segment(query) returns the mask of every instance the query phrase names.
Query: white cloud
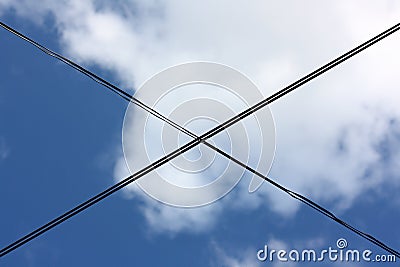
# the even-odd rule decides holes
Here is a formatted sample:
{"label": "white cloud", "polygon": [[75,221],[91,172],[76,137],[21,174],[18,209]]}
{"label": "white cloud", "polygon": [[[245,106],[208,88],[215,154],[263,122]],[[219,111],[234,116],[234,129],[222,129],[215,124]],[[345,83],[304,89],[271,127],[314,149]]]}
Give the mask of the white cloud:
{"label": "white cloud", "polygon": [[229,251],[229,253],[221,248],[219,245],[214,242],[212,245],[214,252],[215,252],[217,264],[214,265],[216,266],[227,267],[240,267],[244,266],[249,267],[254,267],[261,266],[260,262],[257,260],[256,253],[255,249],[250,249],[250,248],[245,251],[241,251],[239,252],[235,251],[235,255],[232,255],[233,253]]}
{"label": "white cloud", "polygon": [[[203,232],[208,230],[213,227],[217,220],[222,208],[221,203],[216,203],[216,205],[212,205],[201,208],[185,208],[187,209],[173,207],[160,203],[146,195],[136,184],[130,184],[124,192],[128,198],[137,198],[142,204],[140,207],[151,229],[156,233],[166,233],[173,235],[182,231],[193,232]],[[120,180],[130,174],[126,166],[125,160],[121,158],[117,163],[115,176]]]}
{"label": "white cloud", "polygon": [[[53,14],[62,46],[68,55],[85,64],[95,64],[116,73],[125,87],[133,88],[158,71],[171,65],[193,60],[215,61],[232,66],[244,72],[268,95],[299,77],[383,30],[397,23],[400,5],[397,1],[337,1],[328,3],[319,1],[253,1],[238,1],[234,4],[230,1],[135,1],[117,2],[112,7],[103,2],[70,0],[60,1],[45,1],[40,6],[28,1],[14,1],[0,0],[0,8],[13,6],[20,16],[31,14],[39,23],[44,14]],[[277,153],[271,176],[281,183],[316,200],[328,203],[329,207],[341,210],[348,208],[359,195],[368,190],[375,190],[387,183],[399,185],[399,179],[396,175],[400,155],[398,147],[399,143],[398,130],[390,123],[391,119],[398,120],[400,113],[398,102],[400,81],[397,74],[400,64],[398,49],[400,43],[399,32],[295,92],[272,104],[277,130]],[[212,226],[223,208],[255,209],[268,199],[271,209],[282,215],[293,215],[298,208],[298,203],[265,184],[256,194],[249,194],[242,182],[240,188],[219,203],[197,210],[181,210],[162,205],[139,195],[144,202],[143,212],[150,225],[157,229],[175,232],[182,230],[205,230]],[[388,142],[387,149],[391,157],[382,161],[381,142]],[[122,158],[116,168],[116,177],[122,177],[123,169]],[[136,194],[137,190],[130,188],[125,194]]]}
{"label": "white cloud", "polygon": [[[261,261],[257,258],[257,254],[260,249],[265,249],[265,247],[256,248],[250,247],[243,249],[237,249],[231,250],[225,249],[215,242],[212,242],[212,247],[215,253],[217,263],[216,266],[229,267],[240,267],[244,266],[249,267],[265,266],[266,265],[276,267],[281,267],[285,266],[292,267],[298,266],[297,262],[289,261],[279,261],[276,257],[276,253],[272,257],[272,262],[268,258],[266,262]],[[293,249],[290,245],[279,239],[271,238],[266,244],[268,248],[267,254],[272,250],[278,251],[281,250],[289,251]],[[311,249],[315,248],[315,246],[310,248]]]}

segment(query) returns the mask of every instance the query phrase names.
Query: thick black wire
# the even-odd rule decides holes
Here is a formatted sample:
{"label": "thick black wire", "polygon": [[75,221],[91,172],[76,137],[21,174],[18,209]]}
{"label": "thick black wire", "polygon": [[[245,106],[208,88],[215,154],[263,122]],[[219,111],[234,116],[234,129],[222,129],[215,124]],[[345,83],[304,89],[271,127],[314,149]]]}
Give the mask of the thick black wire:
{"label": "thick black wire", "polygon": [[326,72],[350,58],[376,43],[390,35],[400,29],[400,22],[392,27],[358,46],[357,47],[342,55],[310,73],[302,78],[284,88],[265,99],[256,104],[244,111],[236,115],[230,119],[214,128],[208,132],[199,137],[202,139],[207,139],[216,134],[220,132],[253,113],[271,103],[277,99],[285,95],[301,86],[322,74]]}
{"label": "thick black wire", "polygon": [[117,94],[124,99],[137,105],[143,109],[151,114],[183,132],[190,136],[194,138],[198,138],[198,137],[181,126],[177,124],[157,111],[149,107],[138,99],[137,98],[114,85],[92,72],[88,70],[67,58],[51,50],[40,44],[23,34],[19,32],[13,28],[0,21],[0,26],[39,49],[46,54],[59,60],[75,69],[84,74],[96,82],[104,86],[108,89]]}
{"label": "thick black wire", "polygon": [[[160,119],[192,137],[195,138],[193,147],[197,145],[201,142],[258,176],[262,178],[279,189],[287,193],[292,197],[302,202],[342,225],[357,234],[398,257],[400,254],[372,236],[359,230],[340,219],[332,213],[318,204],[307,198],[299,194],[288,189],[243,163],[221,150],[215,147],[196,135],[165,117],[129,94],[98,76],[66,58],[48,49],[10,27],[0,21],[0,26],[32,44],[47,54],[56,58],[69,65],[88,76],[97,82],[105,86],[126,100],[136,104]],[[138,179],[149,172],[192,148],[189,145],[188,148],[179,148],[173,152],[125,179],[60,216],[6,247],[0,250],[0,257],[1,257],[66,220],[115,192],[130,183]],[[261,108],[279,98],[332,68],[377,42],[398,30],[399,23],[393,27],[366,42],[297,81],[273,95],[241,113],[224,123],[222,123],[227,125],[220,128],[225,129],[238,121],[232,122],[235,117],[246,117]],[[222,130],[217,130],[212,136],[220,132]],[[209,131],[210,132],[216,130],[219,126]],[[298,86],[294,88],[289,88],[292,86]],[[268,98],[272,98],[268,103]],[[335,60],[337,63],[333,64]]]}

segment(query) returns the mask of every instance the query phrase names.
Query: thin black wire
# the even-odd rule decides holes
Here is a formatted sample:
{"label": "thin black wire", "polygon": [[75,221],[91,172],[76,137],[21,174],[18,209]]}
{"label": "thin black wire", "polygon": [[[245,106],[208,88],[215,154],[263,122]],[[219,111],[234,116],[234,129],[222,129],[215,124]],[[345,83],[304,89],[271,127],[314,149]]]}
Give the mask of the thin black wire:
{"label": "thin black wire", "polygon": [[46,54],[59,60],[75,69],[84,74],[96,82],[104,86],[124,99],[137,105],[143,109],[156,117],[160,119],[193,138],[198,138],[198,137],[181,126],[145,104],[135,97],[107,81],[102,78],[94,73],[88,70],[67,58],[51,50],[40,44],[23,34],[19,32],[13,28],[0,21],[0,26],[39,49]]}
{"label": "thin black wire", "polygon": [[338,223],[360,236],[371,242],[392,254],[400,258],[400,253],[392,248],[388,246],[376,238],[371,235],[360,230],[354,227],[341,219],[325,208],[306,197],[287,188],[268,177],[250,167],[231,156],[225,152],[217,148],[219,153],[220,153],[231,160],[254,174],[258,176],[277,188],[286,193],[293,198],[297,200],[302,202],[310,207],[324,215]]}
{"label": "thin black wire", "polygon": [[302,78],[291,84],[267,98],[263,100],[244,111],[236,115],[230,119],[199,137],[202,139],[207,139],[216,134],[220,132],[253,113],[271,103],[277,99],[285,95],[326,72],[350,58],[376,43],[392,34],[400,29],[400,22],[392,27],[358,46],[357,47],[342,55],[310,73]]}
{"label": "thin black wire", "polygon": [[[302,202],[342,225],[357,234],[398,257],[400,254],[374,237],[355,228],[337,217],[332,213],[318,204],[307,198],[299,194],[288,189],[236,159],[187,130],[141,102],[122,90],[66,58],[50,50],[27,37],[1,22],[0,26],[11,32],[35,46],[47,54],[56,58],[71,66],[119,95],[126,100],[134,103],[141,107],[165,122],[195,138],[193,147],[201,142],[253,173],[262,178],[279,189],[287,193],[292,197]],[[115,192],[161,165],[165,163],[192,148],[190,145],[188,148],[182,148],[175,151],[164,157],[106,190],[53,220],[6,247],[0,250],[0,257],[6,254],[66,220]],[[241,113],[224,123],[228,126],[222,126],[221,129],[225,129],[233,124],[236,117],[246,117],[261,108],[320,75],[325,72],[386,37],[399,29],[398,24],[366,42],[297,81],[281,90],[275,94]],[[211,136],[220,132],[218,126],[207,133],[217,130]],[[266,103],[269,98],[271,98],[268,103]],[[148,169],[147,167],[154,167]]]}

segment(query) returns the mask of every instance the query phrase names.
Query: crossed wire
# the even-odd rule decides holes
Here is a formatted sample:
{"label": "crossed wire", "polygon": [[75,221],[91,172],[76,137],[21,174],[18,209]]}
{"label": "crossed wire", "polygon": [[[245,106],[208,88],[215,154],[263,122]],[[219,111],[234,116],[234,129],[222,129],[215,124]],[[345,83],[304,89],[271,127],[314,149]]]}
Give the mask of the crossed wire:
{"label": "crossed wire", "polygon": [[206,141],[208,139],[262,108],[287,94],[338,65],[376,43],[400,29],[400,23],[390,28],[319,68],[267,98],[261,101],[200,136],[198,136],[185,128],[181,126],[145,104],[135,97],[67,58],[49,49],[26,36],[0,21],[0,26],[39,49],[48,55],[57,59],[77,70],[118,95],[127,101],[135,104],[156,117],[182,132],[193,138],[193,140],[119,182],[93,197],[26,235],[0,250],[0,258],[63,222],[133,182],[192,148],[202,143],[249,171],[258,176],[295,199],[305,204],[372,243],[400,258],[400,253],[371,235],[356,228],[341,219],[325,208],[306,197],[287,188],[271,179]]}

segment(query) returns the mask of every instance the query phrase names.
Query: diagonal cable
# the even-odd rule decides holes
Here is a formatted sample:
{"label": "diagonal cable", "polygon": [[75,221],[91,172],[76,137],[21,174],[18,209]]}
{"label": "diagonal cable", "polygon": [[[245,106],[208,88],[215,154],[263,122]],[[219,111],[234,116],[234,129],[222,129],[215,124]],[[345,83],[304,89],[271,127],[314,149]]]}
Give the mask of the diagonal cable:
{"label": "diagonal cable", "polygon": [[[372,236],[357,229],[343,221],[321,206],[305,197],[286,188],[234,158],[221,150],[206,142],[202,137],[206,135],[212,136],[220,132],[225,128],[248,116],[258,110],[325,72],[386,37],[393,33],[399,29],[399,24],[396,25],[366,42],[348,52],[281,90],[270,97],[262,101],[199,137],[165,117],[164,116],[131,96],[122,90],[73,62],[39,44],[6,25],[0,22],[0,26],[13,33],[37,47],[45,53],[57,58],[67,64],[88,76],[97,82],[104,85],[125,99],[134,103],[181,131],[196,139],[186,145],[191,148],[186,149],[177,155],[175,154],[179,149],[160,159],[150,166],[156,168],[167,162],[162,163],[164,158],[168,161],[187,151],[201,142],[243,167],[262,178],[279,189],[287,193],[292,197],[304,203],[359,235],[400,258],[400,254]],[[32,239],[57,225],[88,207],[96,203],[119,189],[118,183],[94,197],[27,235],[19,240],[1,250],[0,251],[0,257],[8,253]],[[132,182],[151,171],[151,168],[146,172],[147,167],[120,182],[127,180]],[[108,191],[101,199],[96,198],[107,191]],[[195,142],[194,146],[188,145],[193,142]],[[109,190],[115,186],[117,186],[110,191]],[[173,158],[168,159],[169,155]],[[91,201],[96,201],[91,204]]]}

